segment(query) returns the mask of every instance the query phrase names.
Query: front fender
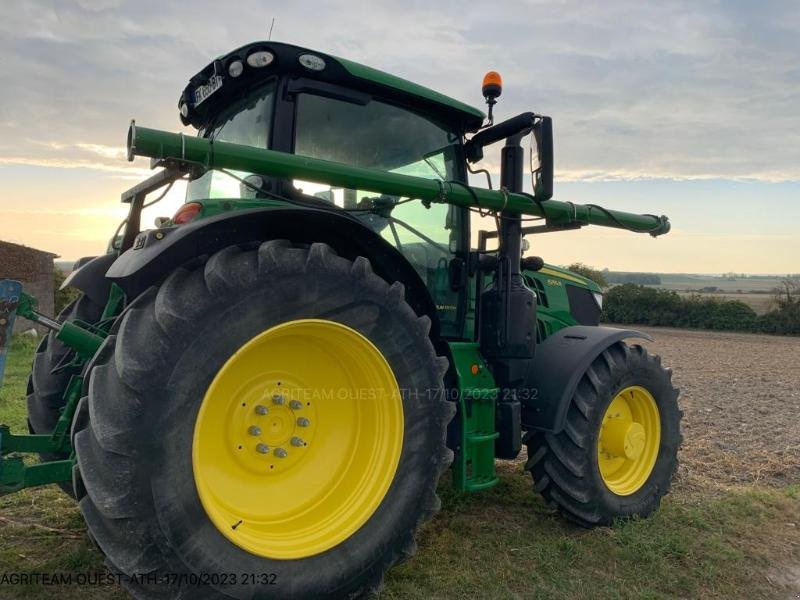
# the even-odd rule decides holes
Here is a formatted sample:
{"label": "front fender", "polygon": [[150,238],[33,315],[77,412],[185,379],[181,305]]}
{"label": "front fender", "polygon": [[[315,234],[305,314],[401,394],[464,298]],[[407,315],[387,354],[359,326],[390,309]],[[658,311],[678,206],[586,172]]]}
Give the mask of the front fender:
{"label": "front fender", "polygon": [[596,326],[570,326],[553,333],[538,346],[531,371],[531,376],[522,394],[523,413],[522,417],[523,429],[559,433],[563,428],[570,402],[581,377],[594,360],[608,347],[624,338],[638,338],[652,340],[651,336],[636,330]]}
{"label": "front fender", "polygon": [[352,260],[361,255],[369,259],[375,272],[389,282],[400,281],[405,287],[406,299],[418,315],[427,315],[431,320],[431,336],[435,339],[439,331],[436,307],[425,284],[413,267],[400,252],[380,236],[357,219],[338,210],[298,207],[268,206],[261,208],[237,210],[224,213],[179,226],[146,231],[139,234],[132,248],[123,253],[108,270],[106,277],[121,287],[130,301],[151,285],[157,284],[173,270],[200,256],[208,255],[234,244],[256,243],[271,239],[288,239],[295,243],[323,242],[334,248],[339,255]]}

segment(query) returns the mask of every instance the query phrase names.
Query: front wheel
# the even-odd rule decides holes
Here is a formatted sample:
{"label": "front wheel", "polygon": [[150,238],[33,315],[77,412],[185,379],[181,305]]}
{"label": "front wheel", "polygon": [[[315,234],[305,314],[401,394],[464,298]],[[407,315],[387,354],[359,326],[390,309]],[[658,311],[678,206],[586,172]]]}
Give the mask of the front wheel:
{"label": "front wheel", "polygon": [[447,360],[436,355],[428,335],[430,320],[417,316],[405,300],[402,284],[389,284],[372,272],[367,259],[346,260],[321,243],[301,248],[276,239],[251,249],[228,247],[203,263],[180,269],[134,302],[123,316],[117,334],[108,338],[89,377],[88,416],[74,439],[83,494],[79,505],[91,532],[114,570],[126,574],[182,575],[169,588],[128,583],[136,596],[268,598],[341,597],[379,589],[385,569],[413,553],[415,529],[438,509],[436,482],[453,457],[445,445],[445,431],[454,409],[442,393]]}
{"label": "front wheel", "polygon": [[678,462],[677,453],[681,441],[680,426],[681,413],[677,405],[678,391],[671,383],[671,372],[661,366],[660,357],[649,355],[641,345],[628,346],[623,342],[617,342],[605,350],[584,373],[572,398],[563,430],[559,433],[529,432],[526,436],[528,459],[526,466],[534,479],[534,488],[569,519],[587,527],[611,524],[615,519],[648,515],[657,509],[663,496],[667,493]]}

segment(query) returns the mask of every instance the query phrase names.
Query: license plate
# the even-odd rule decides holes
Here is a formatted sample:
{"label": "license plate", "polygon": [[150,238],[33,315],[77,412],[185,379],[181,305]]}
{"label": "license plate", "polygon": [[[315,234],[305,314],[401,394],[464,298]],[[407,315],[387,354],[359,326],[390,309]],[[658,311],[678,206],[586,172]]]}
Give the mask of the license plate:
{"label": "license plate", "polygon": [[4,371],[8,348],[11,342],[11,336],[17,308],[22,290],[22,283],[12,280],[0,280],[0,385],[2,385]]}
{"label": "license plate", "polygon": [[196,88],[194,93],[195,103],[194,101],[195,106],[199,105],[219,89],[222,87],[222,77],[219,75],[213,75],[207,83]]}

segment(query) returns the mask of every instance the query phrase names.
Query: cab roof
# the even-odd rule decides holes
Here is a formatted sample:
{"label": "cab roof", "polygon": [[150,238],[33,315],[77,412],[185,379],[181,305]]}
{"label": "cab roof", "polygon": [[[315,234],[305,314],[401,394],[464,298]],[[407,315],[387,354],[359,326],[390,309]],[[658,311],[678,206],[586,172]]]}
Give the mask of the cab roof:
{"label": "cab roof", "polygon": [[[439,120],[463,132],[476,131],[482,124],[485,117],[482,111],[433,90],[368,66],[320,52],[288,44],[269,41],[261,41],[248,44],[214,60],[190,79],[179,100],[179,110],[184,124],[202,128],[221,110],[270,78],[279,75],[300,78],[312,78],[326,83],[354,89],[387,99],[414,109],[429,113]],[[261,52],[262,62],[271,61],[263,66],[256,67],[247,59],[257,52]],[[239,68],[230,66],[238,60],[243,68],[238,76],[232,76]]]}

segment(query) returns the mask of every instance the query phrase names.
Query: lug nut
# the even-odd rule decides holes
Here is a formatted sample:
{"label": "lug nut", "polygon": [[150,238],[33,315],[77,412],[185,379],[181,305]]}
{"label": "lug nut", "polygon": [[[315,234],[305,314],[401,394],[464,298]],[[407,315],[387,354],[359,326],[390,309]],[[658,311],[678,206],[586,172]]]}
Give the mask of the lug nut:
{"label": "lug nut", "polygon": [[290,441],[293,446],[297,447],[301,447],[305,445],[305,442],[300,438],[295,436],[293,437],[292,437]]}
{"label": "lug nut", "polygon": [[279,394],[275,394],[272,398],[273,403],[277,405],[283,405],[284,403],[284,398],[283,396]]}
{"label": "lug nut", "polygon": [[298,426],[303,427],[308,427],[310,424],[310,420],[304,417],[299,417],[296,422]]}
{"label": "lug nut", "polygon": [[284,458],[288,456],[288,454],[286,450],[282,448],[276,448],[274,452],[275,456],[279,458]]}
{"label": "lug nut", "polygon": [[253,436],[260,436],[261,434],[261,430],[258,426],[253,425],[248,428],[248,433]]}
{"label": "lug nut", "polygon": [[266,444],[260,443],[256,445],[256,451],[259,453],[263,454],[267,454],[269,452],[269,448]]}
{"label": "lug nut", "polygon": [[262,405],[256,405],[255,410],[256,414],[260,415],[264,415],[268,414],[268,408]]}
{"label": "lug nut", "polygon": [[302,403],[297,400],[291,400],[289,403],[290,408],[294,410],[298,410],[302,407]]}

